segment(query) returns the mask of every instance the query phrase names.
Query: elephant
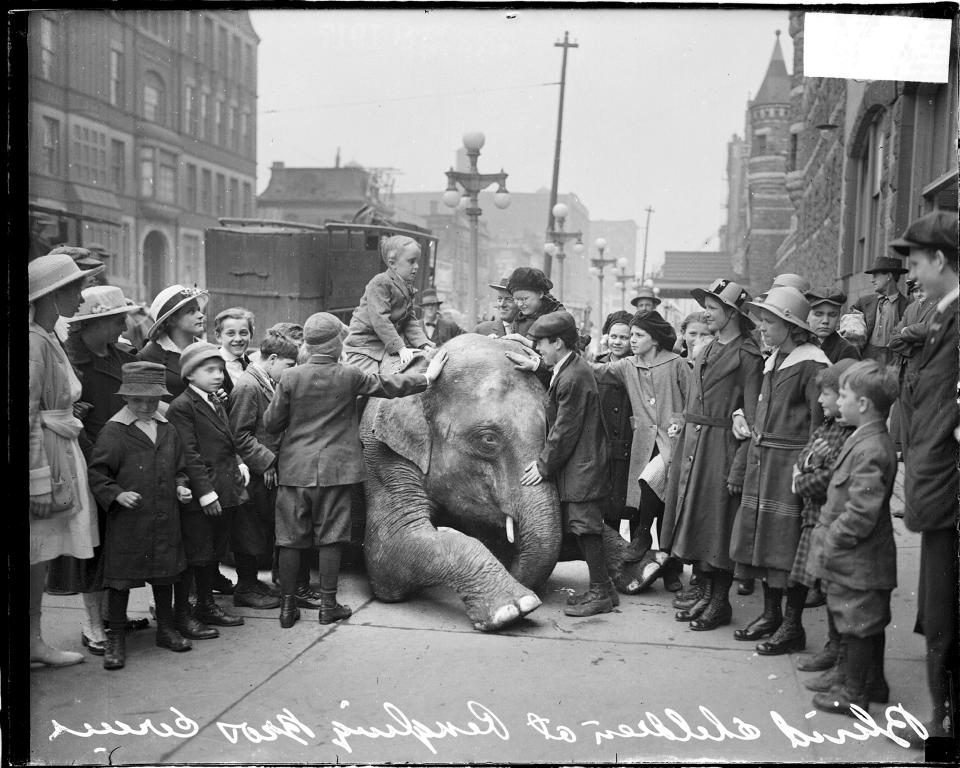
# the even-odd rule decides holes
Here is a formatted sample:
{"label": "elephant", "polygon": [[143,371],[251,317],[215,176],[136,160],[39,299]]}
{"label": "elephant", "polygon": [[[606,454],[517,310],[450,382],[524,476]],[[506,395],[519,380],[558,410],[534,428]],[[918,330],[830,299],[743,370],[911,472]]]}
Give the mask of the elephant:
{"label": "elephant", "polygon": [[[546,439],[545,388],[535,376],[516,370],[503,352],[517,347],[517,342],[464,333],[443,345],[449,356],[440,378],[423,393],[399,399],[370,398],[364,409],[360,429],[368,475],[364,487],[366,512],[363,549],[367,573],[375,596],[385,602],[399,602],[426,586],[445,585],[459,593],[473,626],[482,631],[497,631],[535,610],[542,602],[535,590],[549,578],[561,553],[562,529],[558,494],[551,481],[534,486],[520,486],[521,469],[538,456]],[[627,545],[613,530],[605,540],[609,570],[624,584],[623,561],[629,558]]]}

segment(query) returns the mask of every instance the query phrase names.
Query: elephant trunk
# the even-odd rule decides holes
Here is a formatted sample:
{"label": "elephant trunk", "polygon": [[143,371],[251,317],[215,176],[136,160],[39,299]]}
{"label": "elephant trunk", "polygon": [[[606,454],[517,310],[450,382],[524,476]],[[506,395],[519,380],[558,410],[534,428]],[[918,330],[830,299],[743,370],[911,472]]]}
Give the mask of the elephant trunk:
{"label": "elephant trunk", "polygon": [[558,495],[552,483],[542,483],[536,486],[523,487],[519,498],[514,506],[515,530],[517,556],[511,565],[511,573],[522,585],[534,590],[545,582],[552,572],[558,559],[562,532],[562,525]]}

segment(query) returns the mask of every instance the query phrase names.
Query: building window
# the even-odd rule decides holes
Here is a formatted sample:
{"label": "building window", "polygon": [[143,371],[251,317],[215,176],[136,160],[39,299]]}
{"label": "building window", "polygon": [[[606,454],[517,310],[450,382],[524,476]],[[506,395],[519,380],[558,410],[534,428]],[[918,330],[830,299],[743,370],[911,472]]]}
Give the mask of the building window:
{"label": "building window", "polygon": [[240,214],[239,193],[239,180],[231,177],[229,185],[229,199],[228,216],[237,216]]}
{"label": "building window", "polygon": [[186,169],[186,208],[191,211],[195,211],[197,207],[197,166],[193,164],[187,164]]}
{"label": "building window", "polygon": [[200,267],[201,243],[200,238],[194,235],[183,234],[182,237],[182,258],[181,262],[184,270],[185,282],[188,285],[195,283],[196,277],[199,273]]}
{"label": "building window", "polygon": [[255,77],[254,73],[255,69],[254,53],[254,49],[252,45],[248,43],[244,45],[246,53],[244,64],[244,78],[246,87],[253,89],[255,86]]}
{"label": "building window", "polygon": [[184,119],[184,130],[190,136],[196,136],[198,129],[198,119],[195,102],[195,87],[192,85],[186,85],[185,90]]}
{"label": "building window", "polygon": [[203,62],[209,68],[213,68],[214,58],[214,27],[213,20],[208,17],[204,17],[203,50]]}
{"label": "building window", "polygon": [[125,142],[117,140],[111,140],[111,170],[112,184],[115,191],[120,194],[123,194],[125,190]]}
{"label": "building window", "polygon": [[151,35],[168,42],[170,35],[170,17],[169,13],[153,11],[141,11],[139,14],[139,24],[141,29]]}
{"label": "building window", "polygon": [[155,150],[151,147],[142,147],[140,150],[140,196],[147,198],[154,198],[155,180],[154,160],[155,154]]}
{"label": "building window", "polygon": [[243,111],[240,115],[240,143],[238,148],[241,153],[249,155],[252,155],[252,151],[250,145],[249,122],[249,112]]}
{"label": "building window", "polygon": [[225,105],[222,99],[217,99],[215,106],[216,141],[219,146],[225,146],[226,142],[226,126]]}
{"label": "building window", "polygon": [[223,27],[218,27],[217,53],[218,65],[218,71],[225,77],[229,76],[228,59],[228,41],[227,30]]}
{"label": "building window", "polygon": [[233,35],[231,42],[231,74],[234,80],[239,81],[241,76],[241,42],[239,36]]}
{"label": "building window", "polygon": [[857,162],[857,194],[855,228],[855,256],[854,269],[861,271],[868,268],[877,256],[882,254],[883,229],[882,224],[882,178],[885,161],[885,149],[878,116],[868,128]]}
{"label": "building window", "polygon": [[239,132],[240,128],[237,108],[235,106],[231,106],[229,110],[229,131],[230,141],[229,145],[231,149],[238,150],[240,149],[239,138]]}
{"label": "building window", "polygon": [[242,216],[249,219],[252,215],[252,188],[250,182],[243,182],[243,203]]}
{"label": "building window", "polygon": [[215,215],[220,216],[225,216],[226,198],[226,182],[224,174],[217,174],[216,177],[215,204]]}
{"label": "building window", "polygon": [[56,49],[56,24],[54,20],[43,15],[40,20],[41,75],[45,80],[53,81],[55,77],[57,64]]}
{"label": "building window", "polygon": [[198,55],[198,41],[197,16],[196,12],[192,11],[187,11],[184,15],[185,47],[185,52],[190,56],[196,58]]}
{"label": "building window", "polygon": [[58,176],[60,172],[60,121],[45,116],[42,121],[42,164],[43,170],[47,175]]}
{"label": "building window", "polygon": [[209,94],[203,93],[200,100],[199,139],[208,140],[211,136],[210,125],[211,113],[209,107]]}
{"label": "building window", "polygon": [[201,175],[200,204],[200,212],[207,215],[211,215],[211,171],[207,170],[202,170]]}
{"label": "building window", "polygon": [[118,50],[112,49],[109,54],[110,79],[109,80],[109,98],[111,105],[122,108],[124,105],[124,90],[123,53]]}
{"label": "building window", "polygon": [[81,183],[93,185],[106,185],[107,179],[106,137],[104,133],[84,126],[73,125],[73,140],[70,161],[71,177]]}
{"label": "building window", "polygon": [[176,178],[177,162],[176,158],[171,152],[159,151],[159,165],[157,179],[156,196],[159,201],[170,203],[176,203]]}
{"label": "building window", "polygon": [[143,117],[147,120],[160,124],[165,124],[165,91],[163,82],[158,75],[152,72],[147,72],[143,88]]}
{"label": "building window", "polygon": [[132,228],[130,223],[125,221],[121,224],[120,244],[115,267],[115,273],[119,279],[127,282],[132,285],[135,281],[135,276],[132,269],[131,251],[132,233]]}

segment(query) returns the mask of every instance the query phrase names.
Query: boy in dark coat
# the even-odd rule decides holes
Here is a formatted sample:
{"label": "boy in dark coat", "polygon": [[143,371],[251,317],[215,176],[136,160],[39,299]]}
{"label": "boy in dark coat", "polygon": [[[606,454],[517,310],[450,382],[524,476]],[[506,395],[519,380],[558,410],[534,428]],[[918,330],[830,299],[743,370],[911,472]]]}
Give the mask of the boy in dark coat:
{"label": "boy in dark coat", "polygon": [[295,591],[304,551],[316,546],[318,550],[320,585],[319,621],[324,625],[350,617],[350,607],[336,603],[342,545],[351,541],[351,488],[365,479],[365,467],[359,433],[357,396],[397,397],[421,393],[440,373],[447,357],[442,350],[431,361],[426,373],[383,375],[367,372],[356,366],[337,362],[342,352],[342,323],[330,313],[315,313],[304,323],[304,348],[309,354],[307,361],[284,372],[263,418],[265,430],[282,436],[277,454],[278,488],[276,508],[276,540],[278,545],[281,592],[280,627],[291,628],[300,617]]}
{"label": "boy in dark coat", "polygon": [[841,677],[831,690],[814,695],[813,705],[821,710],[855,716],[851,704],[867,710],[869,701],[887,702],[889,693],[883,672],[885,628],[890,621],[890,593],[896,586],[896,553],[889,504],[897,471],[896,449],[885,425],[889,410],[899,393],[895,372],[874,360],[854,363],[841,377],[837,406],[841,420],[855,429],[840,451],[820,515],[811,537],[809,559],[811,574],[823,581],[829,613],[840,636]]}
{"label": "boy in dark coat", "polygon": [[[520,485],[537,485],[545,479],[555,480],[561,504],[564,531],[575,535],[589,570],[590,582],[588,591],[573,596],[566,602],[565,615],[586,616],[613,611],[614,587],[607,573],[602,537],[605,500],[609,492],[609,468],[606,437],[601,419],[598,389],[592,369],[578,354],[578,335],[575,320],[567,311],[548,313],[537,319],[526,332],[534,341],[543,363],[554,370],[547,392],[546,415],[548,432],[545,445],[539,457],[524,468]],[[520,368],[534,370],[540,365],[528,356],[515,353],[506,353]]]}
{"label": "boy in dark coat", "polygon": [[201,639],[218,636],[218,631],[208,625],[238,626],[244,623],[243,617],[226,614],[213,599],[212,589],[218,561],[225,555],[231,537],[232,523],[237,507],[248,498],[244,487],[249,481],[249,470],[239,457],[236,443],[225,410],[214,393],[223,386],[224,363],[217,346],[199,340],[185,348],[180,358],[181,374],[188,387],[170,403],[166,416],[176,428],[185,447],[188,474],[194,497],[182,514],[183,534],[187,560],[195,581],[197,602],[194,615],[203,628],[186,636]]}
{"label": "boy in dark coat", "polygon": [[104,669],[119,669],[125,665],[125,627],[129,590],[149,582],[153,588],[157,622],[156,645],[178,652],[189,650],[192,646],[175,628],[171,594],[176,590],[178,603],[185,604],[187,585],[179,579],[187,566],[181,536],[179,502],[186,503],[193,497],[187,483],[185,456],[178,433],[157,410],[161,397],[169,394],[164,385],[165,374],[163,365],[133,361],[122,366],[122,384],[118,393],[128,403],[104,425],[95,444],[89,468],[90,484],[99,504],[108,513],[104,546],[104,583],[108,591],[108,617],[107,646],[104,657]]}

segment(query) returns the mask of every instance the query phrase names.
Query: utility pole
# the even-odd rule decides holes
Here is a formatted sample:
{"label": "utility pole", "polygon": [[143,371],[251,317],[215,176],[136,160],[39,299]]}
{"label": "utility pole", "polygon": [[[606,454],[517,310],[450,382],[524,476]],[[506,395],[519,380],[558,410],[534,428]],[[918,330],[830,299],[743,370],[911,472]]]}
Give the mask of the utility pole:
{"label": "utility pole", "polygon": [[640,277],[640,286],[644,285],[646,271],[647,257],[647,249],[650,221],[650,217],[654,210],[649,205],[645,210],[647,214],[646,221],[644,239],[644,244]]}
{"label": "utility pole", "polygon": [[[557,202],[562,129],[565,87],[565,77],[567,62],[567,53],[569,48],[577,48],[579,44],[569,42],[569,32],[565,30],[563,42],[555,42],[554,46],[563,48],[562,59],[559,106],[552,183],[548,214],[548,220],[547,233],[555,231],[555,222],[553,209]],[[544,260],[545,272],[548,277],[551,275],[552,257],[550,253],[544,253]]]}

